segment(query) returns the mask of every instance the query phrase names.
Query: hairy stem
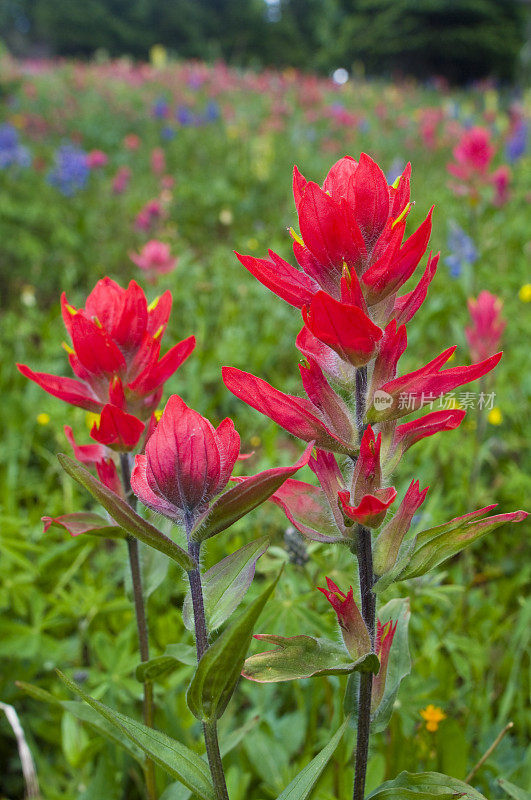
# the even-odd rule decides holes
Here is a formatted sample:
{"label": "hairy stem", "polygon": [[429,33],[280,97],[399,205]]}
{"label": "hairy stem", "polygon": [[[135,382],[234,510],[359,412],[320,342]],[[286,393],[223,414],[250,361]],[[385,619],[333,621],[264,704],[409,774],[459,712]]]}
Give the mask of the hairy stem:
{"label": "hairy stem", "polygon": [[[190,555],[198,565],[195,569],[188,571],[194,619],[194,624],[198,664],[209,646],[200,570],[199,566],[200,546],[200,542],[194,542],[189,539],[188,550]],[[224,771],[219,746],[216,721],[203,723],[203,727],[207,756],[215,792],[216,800],[229,800]],[[191,528],[191,522],[187,521],[187,529]]]}
{"label": "hairy stem", "polygon": [[[149,660],[149,640],[143,592],[138,543],[136,538],[128,536],[127,543],[132,583],[139,644],[139,649],[141,661],[145,662]],[[136,499],[131,489],[129,455],[121,453],[120,458],[123,488],[127,502],[134,508],[136,504]],[[151,682],[145,680],[144,685],[143,710],[143,719],[146,726],[153,727],[154,714],[153,687]],[[156,800],[157,796],[154,762],[146,756],[145,763],[145,777],[148,800]]]}
{"label": "hairy stem", "polygon": [[[373,679],[372,673],[363,672],[360,677],[356,752],[353,796],[353,800],[363,800],[364,796],[369,746],[372,685]],[[362,615],[370,636],[372,646],[374,649],[376,600],[372,589],[374,582],[371,530],[362,525],[357,525],[357,552]],[[356,371],[356,420],[360,442],[364,429],[364,420],[366,409],[367,379],[367,369],[364,367]]]}

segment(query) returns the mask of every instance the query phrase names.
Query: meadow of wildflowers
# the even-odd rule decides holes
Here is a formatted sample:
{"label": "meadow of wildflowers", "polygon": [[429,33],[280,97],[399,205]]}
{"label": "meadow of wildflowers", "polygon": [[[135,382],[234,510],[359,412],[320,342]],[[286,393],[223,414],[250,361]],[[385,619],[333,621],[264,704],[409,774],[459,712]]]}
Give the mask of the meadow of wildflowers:
{"label": "meadow of wildflowers", "polygon": [[[195,661],[192,601],[179,567],[188,563],[175,543],[139,549],[156,681],[143,681],[132,598],[138,599],[120,544],[121,531],[63,471],[54,454],[61,451],[95,471],[105,489],[131,501],[130,486],[119,482],[115,458],[146,447],[130,478],[139,501],[193,532],[218,514],[202,553],[213,584],[220,560],[236,550],[247,560],[238,601],[257,603],[283,567],[284,572],[256,627],[269,644],[254,642],[238,689],[218,727],[230,800],[276,798],[340,728],[347,677],[339,669],[316,680],[267,683],[259,675],[261,651],[295,636],[342,643],[319,587],[337,613],[342,639],[353,660],[363,638],[351,605],[355,571],[335,542],[356,525],[383,526],[375,552],[377,576],[389,573],[408,526],[416,534],[495,503],[508,521],[471,548],[424,575],[415,561],[378,598],[401,608],[409,597],[411,674],[405,674],[386,731],[374,725],[367,768],[367,794],[399,773],[437,771],[463,781],[507,724],[514,723],[471,781],[488,800],[506,797],[507,782],[529,789],[529,679],[529,523],[508,513],[529,506],[529,305],[530,97],[482,84],[463,91],[415,84],[352,80],[343,85],[293,71],[237,72],[220,63],[19,62],[3,59],[0,89],[0,249],[4,447],[0,455],[0,701],[15,708],[32,754],[43,798],[143,798],[138,746],[119,747],[106,726],[58,681],[56,668],[104,704],[137,719],[155,701],[156,726],[201,755],[201,725],[185,703]],[[394,403],[391,418],[384,403],[369,421],[383,430],[383,445],[370,426],[360,436],[367,461],[382,450],[394,470],[392,486],[360,474],[324,519],[303,513],[301,496],[320,501],[316,481],[339,481],[331,452],[352,457],[356,428],[347,411],[354,392],[349,370],[361,370],[374,358],[373,398],[382,390]],[[392,198],[406,175],[413,203],[359,217],[358,248],[347,265],[331,248],[344,234],[342,211],[349,161],[326,177],[332,164],[347,154],[364,164],[375,197],[384,174]],[[319,800],[351,797],[355,732],[348,727],[312,795]],[[24,784],[14,732],[4,717],[0,721],[0,795],[23,798]],[[186,440],[188,426],[199,426],[208,444],[201,478],[181,460],[178,497],[162,468]],[[375,238],[412,237],[395,284],[385,283]],[[398,617],[385,614],[370,632],[374,649],[387,669]],[[241,519],[223,505],[263,485],[272,499]],[[163,800],[198,797],[161,769],[155,778],[145,770]],[[366,326],[354,342],[328,323],[341,305],[349,326]],[[348,271],[362,251],[371,267],[357,289]],[[330,205],[330,231],[317,230],[312,218],[318,203]],[[403,353],[399,379],[377,352]],[[373,680],[373,707],[384,697],[385,674]],[[385,514],[397,496],[404,498],[391,524]],[[333,401],[322,372],[342,386]],[[223,540],[212,533],[223,529],[225,514],[235,523]],[[400,326],[416,314],[404,348]],[[367,153],[384,171],[372,172],[359,153]],[[421,426],[404,416],[424,407]],[[316,263],[329,263],[334,279],[318,271]],[[422,436],[425,441],[407,452],[407,469],[397,461]],[[371,325],[359,305],[379,312]],[[318,445],[313,457],[295,437]],[[210,621],[221,627],[235,607]],[[430,361],[448,343],[456,346]]]}

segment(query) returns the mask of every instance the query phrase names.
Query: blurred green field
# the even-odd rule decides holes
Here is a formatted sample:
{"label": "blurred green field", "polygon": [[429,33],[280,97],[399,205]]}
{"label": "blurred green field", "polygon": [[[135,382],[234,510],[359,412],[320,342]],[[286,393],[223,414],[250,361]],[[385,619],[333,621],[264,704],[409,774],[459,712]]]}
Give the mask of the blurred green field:
{"label": "blurred green field", "polygon": [[[59,305],[61,290],[79,307],[97,280],[107,274],[124,284],[134,277],[152,299],[168,287],[175,297],[166,345],[195,333],[197,349],[166,388],[216,423],[229,414],[242,435],[242,451],[255,451],[251,470],[289,463],[302,445],[232,396],[221,383],[220,368],[226,363],[254,373],[287,392],[300,392],[294,339],[301,326],[300,313],[269,293],[240,266],[232,250],[262,256],[269,247],[291,260],[289,227],[297,222],[290,188],[293,163],[319,184],[336,158],[366,151],[387,171],[413,162],[411,229],[435,203],[432,249],[443,254],[427,300],[408,332],[410,346],[400,369],[414,369],[451,344],[457,344],[456,364],[470,362],[464,330],[468,323],[467,298],[486,288],[504,300],[504,359],[486,385],[500,412],[482,421],[473,409],[459,430],[428,440],[408,453],[396,481],[399,491],[415,477],[432,489],[422,512],[423,528],[495,502],[501,512],[527,507],[531,488],[529,456],[530,342],[529,211],[531,162],[529,152],[513,162],[509,202],[494,207],[488,189],[477,206],[452,192],[446,167],[460,132],[469,125],[487,125],[496,147],[495,166],[505,164],[512,96],[487,85],[452,93],[440,87],[352,80],[342,86],[291,71],[252,74],[196,63],[134,66],[125,61],[96,64],[3,62],[0,86],[0,121],[16,130],[33,163],[0,167],[1,405],[4,445],[0,451],[0,700],[16,707],[35,760],[44,799],[93,800],[142,797],[136,763],[59,704],[44,703],[17,688],[16,680],[35,684],[61,700],[71,700],[53,672],[56,666],[83,684],[89,693],[125,713],[138,716],[142,689],[130,667],[138,647],[123,549],[90,537],[72,539],[53,528],[44,535],[40,518],[92,507],[60,468],[54,454],[70,451],[62,427],[71,424],[80,443],[90,442],[86,414],[50,397],[16,372],[16,360],[46,372],[69,375]],[[515,725],[474,780],[488,799],[504,797],[495,780],[502,776],[525,788],[531,771],[529,692],[530,598],[529,523],[501,529],[435,575],[392,586],[383,598],[410,596],[412,674],[404,681],[389,730],[373,737],[368,790],[403,770],[435,769],[463,779],[508,721]],[[341,718],[341,677],[266,687],[242,681],[223,723],[222,732],[250,723],[243,744],[226,757],[231,800],[274,798],[325,742]],[[254,591],[287,560],[284,575],[259,624],[262,631],[336,636],[333,618],[316,589],[328,574],[342,586],[354,581],[336,549],[311,543],[305,565],[291,563],[283,540],[287,522],[278,508],[267,504],[208,545],[206,560],[213,563],[258,535],[269,534],[274,545],[258,563]],[[193,643],[178,613],[186,588],[176,566],[144,552],[153,656],[173,642]],[[187,665],[156,686],[157,726],[201,752],[199,724],[187,710],[183,688],[193,669]],[[47,180],[57,148],[66,142],[108,154],[108,164],[89,173],[86,186],[67,197]],[[169,243],[180,264],[150,288],[128,256],[151,237]],[[4,717],[0,719],[0,797],[23,798],[23,784],[14,737]],[[323,800],[350,796],[352,730],[336,751],[337,768],[326,771],[313,797]],[[454,278],[444,260],[450,223],[455,222],[473,239],[480,257]],[[134,227],[137,214],[154,197],[161,201],[165,214],[150,233]],[[436,733],[428,732],[418,711],[432,702],[447,714]],[[149,166],[153,148],[163,148],[171,187]],[[112,193],[112,179],[122,166],[131,169],[130,186],[121,194]],[[164,800],[188,797],[176,785],[164,793]],[[137,134],[139,149],[127,149],[123,137]],[[520,98],[523,116],[529,115],[531,96]],[[470,481],[475,460],[480,459],[479,479]]]}

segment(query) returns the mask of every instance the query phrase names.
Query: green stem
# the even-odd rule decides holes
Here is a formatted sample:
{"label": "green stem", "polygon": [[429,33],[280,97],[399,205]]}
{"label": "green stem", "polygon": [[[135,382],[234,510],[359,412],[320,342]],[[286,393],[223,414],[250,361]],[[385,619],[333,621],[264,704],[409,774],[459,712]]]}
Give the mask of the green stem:
{"label": "green stem", "polygon": [[[135,612],[138,634],[140,657],[142,662],[149,661],[149,640],[143,593],[141,571],[139,555],[138,540],[129,536],[127,540],[128,551],[133,591]],[[154,714],[153,687],[150,681],[144,682],[143,715],[144,724],[149,727],[153,727]],[[136,504],[136,499],[131,489],[129,455],[122,453],[120,459],[124,492],[128,503],[134,508]],[[144,768],[148,800],[157,800],[155,769],[154,762],[146,756]]]}
{"label": "green stem", "polygon": [[[188,544],[188,551],[193,560],[199,565],[188,573],[193,610],[197,657],[198,664],[209,646],[200,570],[199,566],[200,552],[200,543],[191,541],[188,536],[191,525],[191,520],[186,521]],[[207,755],[215,793],[216,800],[229,800],[224,771],[219,746],[216,721],[202,723]]]}
{"label": "green stem", "polygon": [[[373,680],[372,673],[361,673],[360,679],[358,703],[357,737],[355,761],[353,800],[363,800],[365,792],[365,787],[369,746],[372,685]],[[362,525],[357,525],[357,553],[362,616],[369,632],[373,649],[375,636],[376,598],[372,590],[374,583],[371,530]],[[360,443],[365,428],[364,421],[366,410],[367,382],[367,367],[356,370],[356,420]]]}

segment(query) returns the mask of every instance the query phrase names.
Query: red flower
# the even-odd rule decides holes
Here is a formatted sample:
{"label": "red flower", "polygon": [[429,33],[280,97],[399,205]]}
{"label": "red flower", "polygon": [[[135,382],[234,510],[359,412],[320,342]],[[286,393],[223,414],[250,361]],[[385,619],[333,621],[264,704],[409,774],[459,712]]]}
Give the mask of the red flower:
{"label": "red flower", "polygon": [[[241,262],[257,279],[288,302],[300,308],[311,305],[312,297],[320,289],[336,301],[345,301],[340,283],[345,276],[356,282],[360,277],[360,298],[354,304],[364,309],[395,293],[413,273],[426,249],[431,231],[431,212],[419,228],[402,244],[406,221],[410,208],[410,164],[396,183],[389,187],[383,172],[370,157],[362,153],[358,162],[349,157],[342,158],[331,168],[321,189],[316,183],[307,180],[294,168],[294,196],[299,220],[300,236],[294,233],[294,254],[301,272],[269,250],[269,260],[237,255]],[[425,298],[427,288],[436,268],[436,260],[432,258],[418,288],[399,301],[397,312],[402,323],[411,318]]]}
{"label": "red flower", "polygon": [[342,358],[357,367],[367,364],[373,355],[377,344],[383,334],[382,330],[372,322],[370,318],[357,306],[337,301],[322,291],[318,291],[313,298],[310,307],[303,307],[303,317],[306,326],[315,337],[330,347]]}
{"label": "red flower", "polygon": [[411,525],[412,518],[425,500],[429,487],[426,487],[421,493],[418,481],[412,481],[401,503],[393,517],[382,529],[376,541],[374,549],[374,570],[376,575],[382,575],[390,571],[395,564],[400,546]]}
{"label": "red flower", "polygon": [[345,517],[370,528],[376,528],[380,526],[385,517],[387,510],[396,498],[397,493],[394,487],[378,488],[371,494],[364,495],[359,502],[357,506],[350,505],[350,494],[348,491],[338,492],[338,499]]}
{"label": "red flower", "polygon": [[343,428],[339,432],[333,425],[330,419],[326,420],[321,410],[310,400],[283,393],[276,389],[266,382],[250,374],[231,367],[222,367],[223,381],[228,389],[247,404],[269,417],[295,436],[307,442],[313,441],[321,449],[342,453],[352,453],[356,448],[357,436],[354,423],[351,424],[347,437],[342,436],[345,432]]}
{"label": "red flower", "polygon": [[[189,534],[194,524],[208,520],[209,507],[217,519],[230,520],[229,524],[268,498],[282,483],[307,462],[310,456],[310,447],[295,466],[270,470],[248,478],[240,479],[236,486],[224,493],[212,504],[213,499],[227,486],[240,451],[240,438],[231,420],[227,418],[216,428],[196,411],[189,408],[179,396],[172,395],[155,430],[148,440],[144,455],[137,455],[131,481],[133,491],[145,505],[177,522],[184,524]],[[264,485],[268,490],[264,496]]]}
{"label": "red flower", "polygon": [[106,404],[103,408],[99,421],[94,424],[90,433],[91,437],[98,442],[120,452],[126,452],[135,448],[145,428],[145,424],[132,415],[128,414],[112,404]]}
{"label": "red flower", "polygon": [[108,277],[99,281],[87,299],[85,309],[77,309],[69,304],[64,293],[61,300],[63,319],[72,341],[72,348],[68,347],[70,365],[79,380],[34,372],[26,365],[18,365],[20,372],[60,399],[91,411],[100,411],[108,401],[143,420],[148,418],[159,402],[164,383],[187,358],[195,346],[195,338],[192,336],[174,346],[159,360],[161,339],[169,318],[172,301],[170,292],[166,292],[148,307],[143,290],[133,280],[125,290]]}
{"label": "red flower", "polygon": [[464,329],[469,346],[472,359],[478,360],[487,358],[497,351],[507,322],[501,318],[501,312],[503,305],[501,299],[487,291],[481,291],[476,300],[471,297],[468,301],[468,307],[472,322],[472,326]]}
{"label": "red flower", "polygon": [[374,407],[369,411],[368,418],[373,422],[399,418],[421,408],[438,397],[478,378],[486,374],[496,366],[502,356],[501,352],[494,355],[478,363],[467,366],[459,366],[441,371],[441,368],[453,354],[455,346],[444,351],[429,363],[414,372],[398,377],[382,385],[378,390],[390,396],[392,400],[386,408],[378,410]]}
{"label": "red flower", "polygon": [[369,634],[360,612],[353,598],[353,590],[351,586],[347,595],[341,591],[331,579],[326,576],[327,590],[318,586],[318,590],[322,592],[330,603],[336,613],[345,645],[354,662],[371,651],[371,643]]}

